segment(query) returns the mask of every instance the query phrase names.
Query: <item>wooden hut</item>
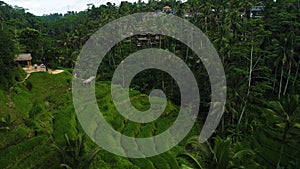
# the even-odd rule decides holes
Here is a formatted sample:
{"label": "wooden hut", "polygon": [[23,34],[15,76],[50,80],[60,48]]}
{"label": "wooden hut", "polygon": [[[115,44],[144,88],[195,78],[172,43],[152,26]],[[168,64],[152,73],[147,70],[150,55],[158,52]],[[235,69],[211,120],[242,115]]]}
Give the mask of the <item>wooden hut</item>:
{"label": "wooden hut", "polygon": [[172,13],[172,8],[169,6],[164,6],[163,8],[163,12],[166,13]]}
{"label": "wooden hut", "polygon": [[21,65],[24,66],[28,65],[27,66],[27,67],[31,67],[32,65],[32,57],[30,53],[23,53],[25,54],[21,54],[17,55],[15,61]]}
{"label": "wooden hut", "polygon": [[251,17],[255,18],[259,18],[263,17],[263,12],[264,6],[253,6],[251,10]]}
{"label": "wooden hut", "polygon": [[259,18],[263,17],[263,15],[264,7],[265,7],[263,3],[261,2],[256,4],[254,4],[256,5],[251,8],[251,17],[255,18]]}

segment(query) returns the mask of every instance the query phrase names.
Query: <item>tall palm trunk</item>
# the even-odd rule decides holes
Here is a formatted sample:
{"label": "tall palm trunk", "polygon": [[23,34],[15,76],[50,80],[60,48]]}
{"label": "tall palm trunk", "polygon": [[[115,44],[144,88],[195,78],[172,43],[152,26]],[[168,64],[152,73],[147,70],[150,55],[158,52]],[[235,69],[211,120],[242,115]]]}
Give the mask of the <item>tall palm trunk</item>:
{"label": "tall palm trunk", "polygon": [[287,88],[288,86],[291,73],[292,66],[292,62],[290,62],[289,66],[288,70],[289,68],[288,72],[288,76],[286,82],[286,83],[283,94],[284,96],[286,94]]}
{"label": "tall palm trunk", "polygon": [[186,52],[185,61],[187,64],[189,52],[189,47],[187,47]]}
{"label": "tall palm trunk", "polygon": [[162,79],[162,85],[161,83],[163,91],[165,91],[165,87],[164,76],[163,72],[161,73]]}
{"label": "tall palm trunk", "polygon": [[280,152],[280,155],[278,160],[276,169],[279,169],[280,168],[280,164],[282,159],[282,154],[283,156],[284,149],[286,142],[287,134],[290,127],[290,122],[289,124],[288,117],[285,124],[285,127],[284,132],[282,140],[282,144]]}
{"label": "tall palm trunk", "polygon": [[279,86],[278,99],[282,98],[281,97],[282,87],[283,75],[283,71],[284,65],[282,65],[281,74]]}
{"label": "tall palm trunk", "polygon": [[295,83],[297,79],[298,75],[299,68],[300,62],[299,60],[297,67],[296,72],[296,74],[293,82],[293,86],[295,86]]}
{"label": "tall palm trunk", "polygon": [[274,92],[276,84],[277,79],[276,76],[277,78],[278,66],[276,66],[275,71],[273,83],[273,87],[272,88]]}
{"label": "tall palm trunk", "polygon": [[247,106],[247,100],[249,99],[247,99],[250,94],[250,91],[252,79],[253,65],[253,51],[254,53],[253,38],[252,40],[252,44],[250,56],[249,72],[248,83],[248,87],[246,96],[246,100],[242,109],[242,111],[238,121],[238,126],[239,126],[244,115],[246,106]]}

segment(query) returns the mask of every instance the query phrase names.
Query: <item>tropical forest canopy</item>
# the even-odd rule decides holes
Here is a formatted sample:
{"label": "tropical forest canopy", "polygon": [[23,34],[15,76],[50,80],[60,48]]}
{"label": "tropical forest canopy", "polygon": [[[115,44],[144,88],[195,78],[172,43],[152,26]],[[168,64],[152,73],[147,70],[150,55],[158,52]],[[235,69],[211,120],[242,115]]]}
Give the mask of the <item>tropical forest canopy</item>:
{"label": "tropical forest canopy", "polygon": [[[0,168],[57,168],[61,167],[82,168],[119,168],[260,168],[283,168],[290,169],[300,168],[300,89],[300,0],[259,1],[253,0],[246,1],[238,0],[189,0],[185,2],[170,0],[150,0],[146,2],[139,1],[132,3],[124,1],[119,4],[108,3],[100,6],[90,6],[87,10],[79,12],[69,11],[64,14],[55,13],[42,16],[36,16],[28,12],[24,8],[10,5],[0,0],[0,137],[7,138],[0,142]],[[168,152],[158,156],[144,159],[129,159],[116,156],[98,148],[83,132],[76,118],[71,98],[71,73],[80,52],[85,43],[99,28],[120,17],[141,12],[162,12],[164,6],[171,6],[172,10],[161,15],[175,15],[188,20],[202,30],[213,44],[217,51],[224,66],[227,84],[227,100],[224,114],[218,128],[206,143],[200,144],[196,138],[205,120],[210,104],[211,94],[208,74],[199,57],[187,46],[171,37],[160,35],[157,43],[141,43],[138,36],[134,36],[117,44],[106,56],[99,67],[96,79],[96,93],[99,107],[108,113],[104,115],[115,129],[130,136],[146,137],[161,133],[173,123],[180,104],[180,93],[176,81],[167,73],[152,69],[141,72],[135,77],[130,86],[132,90],[131,96],[136,107],[145,110],[148,105],[147,97],[153,89],[162,89],[169,100],[165,115],[156,122],[143,125],[134,123],[116,115],[116,111],[111,102],[109,83],[117,66],[130,54],[145,48],[159,48],[167,50],[177,55],[189,66],[197,80],[201,97],[200,110],[197,120],[198,124],[180,144]],[[20,53],[31,53],[33,63],[44,64],[50,69],[65,69],[64,74],[52,75],[40,73],[32,74],[28,80],[24,80],[26,75],[22,69],[13,59]],[[42,158],[38,163],[36,157]]]}

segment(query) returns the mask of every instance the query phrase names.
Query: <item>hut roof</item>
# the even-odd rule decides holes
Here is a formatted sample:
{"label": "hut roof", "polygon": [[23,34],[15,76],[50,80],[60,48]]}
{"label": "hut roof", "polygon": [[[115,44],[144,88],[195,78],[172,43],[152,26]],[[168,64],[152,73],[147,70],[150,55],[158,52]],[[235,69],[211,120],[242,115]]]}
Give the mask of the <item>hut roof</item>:
{"label": "hut roof", "polygon": [[171,7],[170,6],[167,6],[163,7],[163,9],[171,9]]}
{"label": "hut roof", "polygon": [[25,54],[21,54],[17,55],[17,56],[15,60],[16,61],[27,61],[32,60],[32,57],[30,53],[23,53]]}

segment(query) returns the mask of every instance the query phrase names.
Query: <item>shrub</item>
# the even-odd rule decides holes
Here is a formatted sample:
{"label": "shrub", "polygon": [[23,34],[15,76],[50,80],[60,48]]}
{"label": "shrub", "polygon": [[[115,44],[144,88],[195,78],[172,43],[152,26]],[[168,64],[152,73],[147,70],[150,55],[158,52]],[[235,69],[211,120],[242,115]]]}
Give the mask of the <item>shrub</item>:
{"label": "shrub", "polygon": [[169,152],[168,152],[161,154],[160,157],[164,158],[168,163],[172,169],[179,169],[180,167],[175,156]]}
{"label": "shrub", "polygon": [[141,168],[142,169],[155,169],[154,164],[153,166],[152,162],[147,159],[140,158],[142,159],[130,159],[133,164]]}
{"label": "shrub", "polygon": [[[46,68],[57,69],[59,65],[53,61],[49,62],[48,65],[46,66]],[[48,67],[47,67],[48,66]]]}
{"label": "shrub", "polygon": [[29,113],[29,117],[34,119],[36,115],[42,112],[42,108],[37,101],[35,101],[32,107],[32,108]]}
{"label": "shrub", "polygon": [[140,124],[133,122],[129,122],[125,127],[123,131],[123,135],[124,134],[130,137],[134,137],[139,133],[140,125]]}
{"label": "shrub", "polygon": [[64,143],[65,142],[64,137],[65,134],[67,134],[70,140],[71,139],[75,139],[78,131],[77,128],[76,115],[72,106],[71,104],[70,106],[64,107],[64,111],[62,111],[56,114],[53,121],[53,129],[54,131],[53,136],[55,140],[55,142],[59,145]]}
{"label": "shrub", "polygon": [[29,81],[27,81],[26,86],[26,87],[30,92],[32,90],[33,84]]}
{"label": "shrub", "polygon": [[36,126],[36,125],[33,119],[26,119],[25,121],[25,125],[30,128],[35,128]]}
{"label": "shrub", "polygon": [[17,129],[16,130],[14,133],[15,140],[21,140],[25,138],[26,138],[28,133],[27,133],[26,129],[22,128],[24,127],[20,127]]}
{"label": "shrub", "polygon": [[147,124],[140,129],[140,132],[137,137],[140,138],[144,138],[153,136],[153,130],[154,126],[153,123],[149,123]]}
{"label": "shrub", "polygon": [[12,76],[14,76],[15,81],[18,82],[22,81],[26,76],[28,74],[21,68],[23,67],[18,66],[20,67],[17,67],[12,70]]}
{"label": "shrub", "polygon": [[70,85],[71,85],[71,81],[72,83],[71,79],[67,78],[69,79],[66,79],[67,84]]}
{"label": "shrub", "polygon": [[168,163],[162,158],[159,156],[153,156],[155,157],[151,157],[149,158],[155,166],[156,169],[170,169],[170,167]]}
{"label": "shrub", "polygon": [[19,87],[15,87],[14,90],[14,92],[18,95],[22,93],[22,89]]}
{"label": "shrub", "polygon": [[11,84],[7,81],[5,77],[0,77],[0,88],[3,89],[8,89],[10,85]]}

